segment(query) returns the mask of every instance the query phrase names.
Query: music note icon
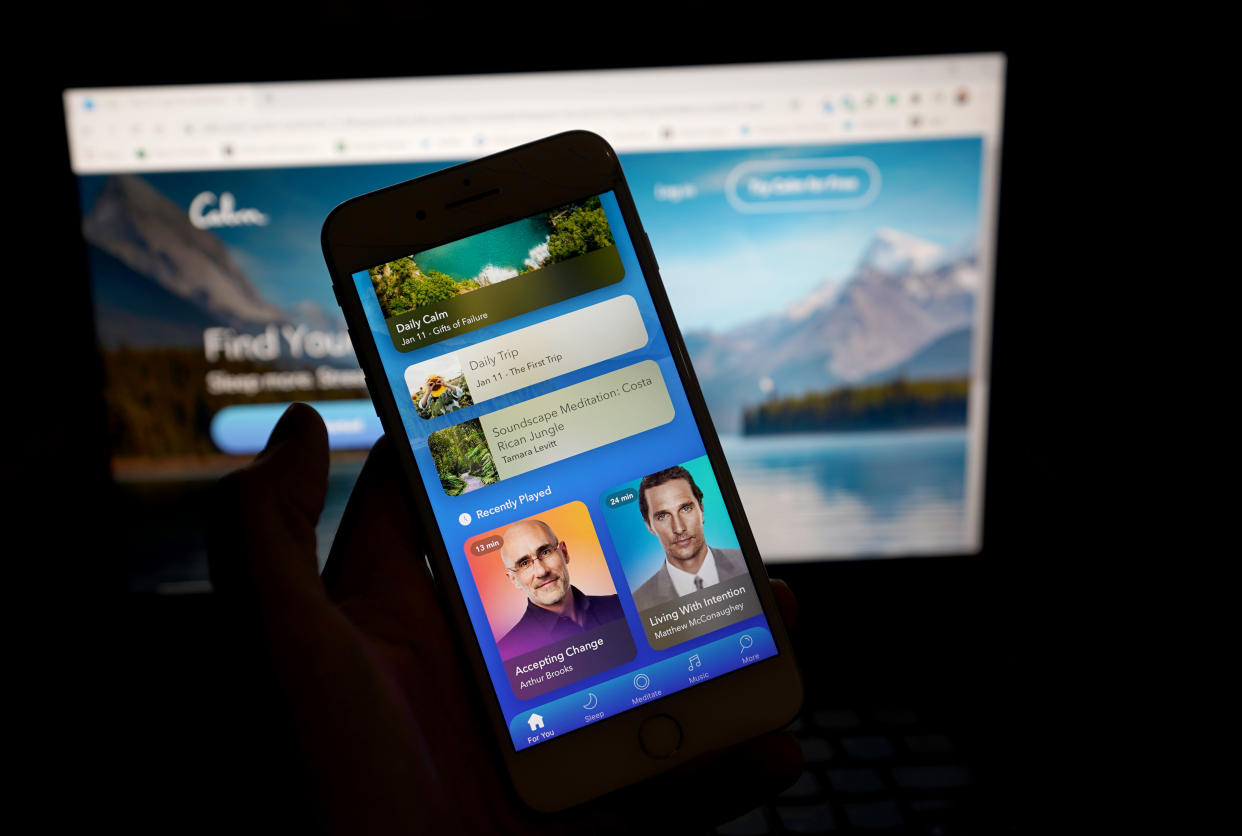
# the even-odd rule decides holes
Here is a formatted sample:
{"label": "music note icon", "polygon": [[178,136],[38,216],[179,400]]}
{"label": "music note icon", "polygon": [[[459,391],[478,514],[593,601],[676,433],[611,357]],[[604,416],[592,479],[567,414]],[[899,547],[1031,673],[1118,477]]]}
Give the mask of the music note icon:
{"label": "music note icon", "polygon": [[697,653],[689,658],[690,664],[688,668],[689,671],[693,671],[697,667],[701,667],[701,662],[700,657]]}

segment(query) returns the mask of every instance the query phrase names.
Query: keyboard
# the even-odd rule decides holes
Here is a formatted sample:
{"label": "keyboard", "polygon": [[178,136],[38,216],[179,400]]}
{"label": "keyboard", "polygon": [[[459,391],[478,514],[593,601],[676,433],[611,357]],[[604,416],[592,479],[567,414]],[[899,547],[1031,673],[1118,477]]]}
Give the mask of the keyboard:
{"label": "keyboard", "polygon": [[773,800],[714,830],[723,836],[746,836],[750,834],[869,833],[948,835],[998,831],[984,825],[984,806],[972,761],[972,752],[949,718],[933,711],[908,708],[867,709],[809,708],[786,729],[794,734],[802,747],[805,767],[798,781]]}

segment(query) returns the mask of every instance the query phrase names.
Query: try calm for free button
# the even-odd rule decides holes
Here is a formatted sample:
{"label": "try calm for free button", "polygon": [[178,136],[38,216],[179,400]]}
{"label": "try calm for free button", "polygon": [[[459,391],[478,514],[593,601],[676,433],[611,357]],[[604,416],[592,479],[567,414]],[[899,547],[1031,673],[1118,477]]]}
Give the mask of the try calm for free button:
{"label": "try calm for free button", "polygon": [[858,209],[872,202],[879,193],[882,178],[878,167],[868,158],[856,156],[833,158],[751,160],[738,165],[727,174],[724,191],[726,198],[735,210],[744,213],[767,213]]}
{"label": "try calm for free button", "polygon": [[[216,413],[212,418],[210,432],[212,440],[222,452],[247,456],[263,449],[272,430],[289,405],[288,403],[272,404],[250,404],[229,406]],[[328,431],[330,448],[336,450],[367,449],[382,435],[383,429],[370,400],[343,400],[309,403],[324,419]]]}

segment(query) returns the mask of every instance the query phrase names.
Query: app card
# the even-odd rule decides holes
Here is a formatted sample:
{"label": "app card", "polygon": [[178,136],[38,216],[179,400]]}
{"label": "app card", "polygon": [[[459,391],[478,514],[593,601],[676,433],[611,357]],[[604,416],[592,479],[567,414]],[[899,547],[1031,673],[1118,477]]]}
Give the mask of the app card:
{"label": "app card", "polygon": [[607,524],[618,553],[628,585],[650,645],[659,651],[759,614],[760,608],[753,584],[708,459],[704,456],[643,476],[605,492],[601,498]]}
{"label": "app card", "polygon": [[599,197],[593,197],[371,268],[368,273],[395,348],[404,353],[622,281],[625,272]]}
{"label": "app card", "polygon": [[418,414],[425,419],[431,419],[471,404],[476,404],[633,351],[646,346],[648,335],[633,296],[623,295],[410,366],[405,370],[404,377]]}
{"label": "app card", "polygon": [[467,541],[465,549],[499,654],[507,671],[514,695],[527,700],[634,659],[636,652],[617,592],[587,508],[582,502],[572,502],[476,536]]}
{"label": "app card", "polygon": [[674,419],[674,409],[659,366],[652,360],[646,360],[435,432],[428,437],[428,445],[446,495],[457,496],[666,424]]}

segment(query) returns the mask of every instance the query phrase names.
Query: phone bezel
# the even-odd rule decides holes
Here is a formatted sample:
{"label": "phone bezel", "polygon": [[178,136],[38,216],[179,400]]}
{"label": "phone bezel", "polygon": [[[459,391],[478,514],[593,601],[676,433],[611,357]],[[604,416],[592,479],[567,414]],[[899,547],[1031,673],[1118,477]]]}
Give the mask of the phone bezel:
{"label": "phone bezel", "polygon": [[[786,725],[797,714],[802,702],[802,681],[770,585],[758,551],[659,274],[657,264],[614,151],[601,136],[573,130],[354,198],[333,209],[324,223],[321,241],[333,284],[382,425],[393,440],[407,478],[411,503],[427,538],[424,545],[476,683],[518,797],[533,808],[546,811],[560,810],[674,767],[699,754],[719,749]],[[701,436],[713,466],[778,650],[777,655],[519,751],[514,748],[432,507],[425,490],[355,287],[352,274],[378,264],[521,219],[555,206],[609,191],[614,191]],[[641,725],[655,715],[673,716],[682,729],[682,746],[667,758],[652,758],[639,745]],[[596,769],[564,768],[565,764],[594,763]]]}

